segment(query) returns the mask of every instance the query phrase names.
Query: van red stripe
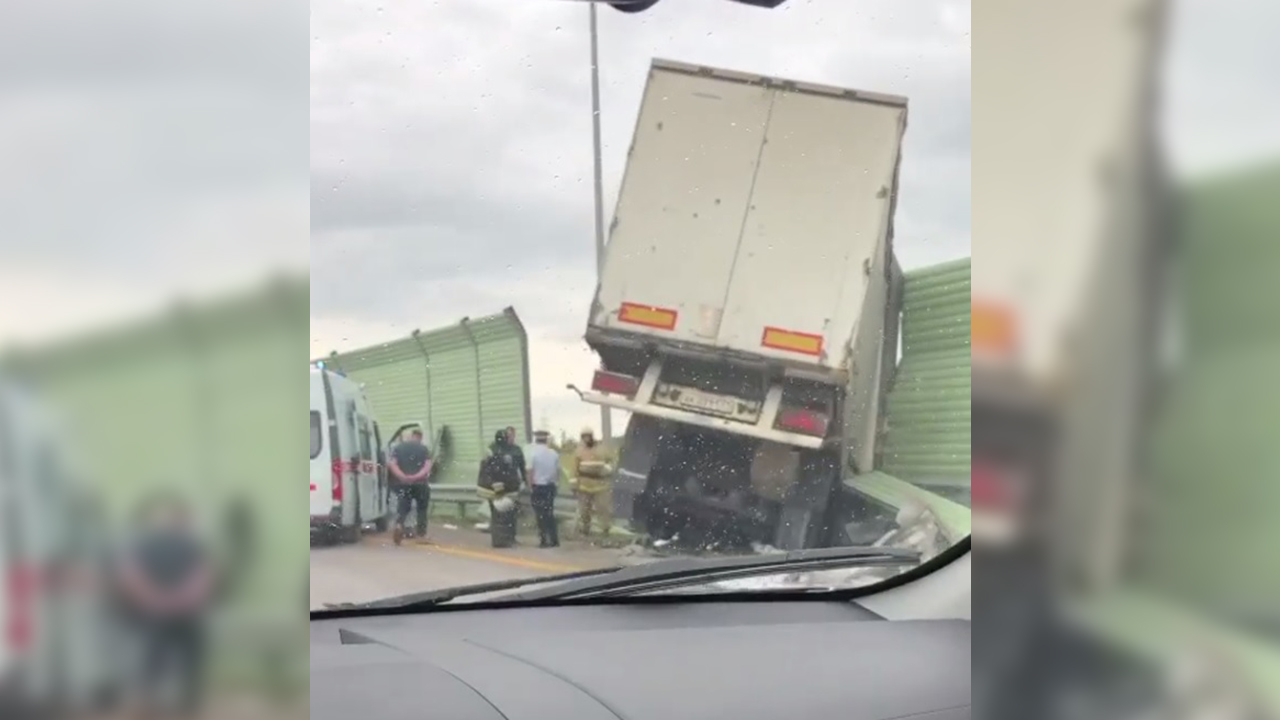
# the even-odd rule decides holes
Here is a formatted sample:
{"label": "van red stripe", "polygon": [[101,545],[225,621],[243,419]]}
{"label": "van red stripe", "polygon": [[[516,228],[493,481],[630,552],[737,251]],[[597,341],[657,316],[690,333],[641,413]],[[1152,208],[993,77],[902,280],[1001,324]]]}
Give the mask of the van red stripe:
{"label": "van red stripe", "polygon": [[24,565],[17,565],[10,568],[6,579],[9,610],[9,615],[6,621],[5,631],[7,643],[16,650],[23,651],[28,650],[34,639],[35,612],[39,581],[39,573],[35,567]]}

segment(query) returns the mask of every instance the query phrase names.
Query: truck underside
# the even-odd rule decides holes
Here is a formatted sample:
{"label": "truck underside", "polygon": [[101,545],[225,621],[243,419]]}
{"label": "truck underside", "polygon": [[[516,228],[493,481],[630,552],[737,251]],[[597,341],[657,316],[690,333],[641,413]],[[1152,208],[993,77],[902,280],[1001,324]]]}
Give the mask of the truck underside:
{"label": "truck underside", "polygon": [[614,487],[615,511],[656,542],[673,544],[683,549],[737,551],[766,546],[784,550],[871,542],[885,531],[892,518],[844,489],[835,451],[796,449],[762,440],[635,414],[627,427]]}

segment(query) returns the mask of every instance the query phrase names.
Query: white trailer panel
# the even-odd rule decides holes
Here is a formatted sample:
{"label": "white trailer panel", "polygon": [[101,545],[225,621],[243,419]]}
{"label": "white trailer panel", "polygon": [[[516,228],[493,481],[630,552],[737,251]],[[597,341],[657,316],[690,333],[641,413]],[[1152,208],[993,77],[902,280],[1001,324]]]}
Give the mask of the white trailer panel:
{"label": "white trailer panel", "polygon": [[906,99],[659,61],[655,61],[646,87],[590,322],[592,330],[630,332],[656,340],[706,346],[839,372],[847,372],[873,268],[882,268],[889,249],[901,142],[906,122]]}

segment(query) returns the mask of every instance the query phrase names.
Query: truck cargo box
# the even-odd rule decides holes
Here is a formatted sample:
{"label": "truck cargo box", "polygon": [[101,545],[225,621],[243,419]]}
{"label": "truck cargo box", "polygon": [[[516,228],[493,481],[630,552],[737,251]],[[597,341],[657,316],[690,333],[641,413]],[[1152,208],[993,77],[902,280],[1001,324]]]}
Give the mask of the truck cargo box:
{"label": "truck cargo box", "polygon": [[651,68],[620,192],[599,285],[590,315],[587,340],[596,350],[622,341],[702,351],[801,369],[842,380],[851,368],[861,325],[872,317],[878,334],[881,313],[866,306],[882,293],[874,276],[891,264],[892,221],[907,108],[904,98],[655,60]]}

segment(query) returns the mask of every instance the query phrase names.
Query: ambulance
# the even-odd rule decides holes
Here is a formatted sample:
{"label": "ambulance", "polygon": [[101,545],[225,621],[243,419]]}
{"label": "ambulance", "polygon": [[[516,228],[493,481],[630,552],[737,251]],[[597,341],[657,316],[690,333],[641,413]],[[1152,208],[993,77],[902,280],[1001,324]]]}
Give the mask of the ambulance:
{"label": "ambulance", "polygon": [[108,533],[92,495],[74,469],[53,414],[26,389],[0,378],[0,717],[20,717],[61,711],[72,712],[102,710],[118,693],[122,679],[110,642],[112,631],[109,600],[102,582]]}
{"label": "ambulance", "polygon": [[310,501],[311,537],[335,537],[343,542],[358,542],[366,525],[384,532],[389,525],[392,510],[388,490],[385,459],[380,432],[371,405],[360,384],[319,363],[310,366]]}

